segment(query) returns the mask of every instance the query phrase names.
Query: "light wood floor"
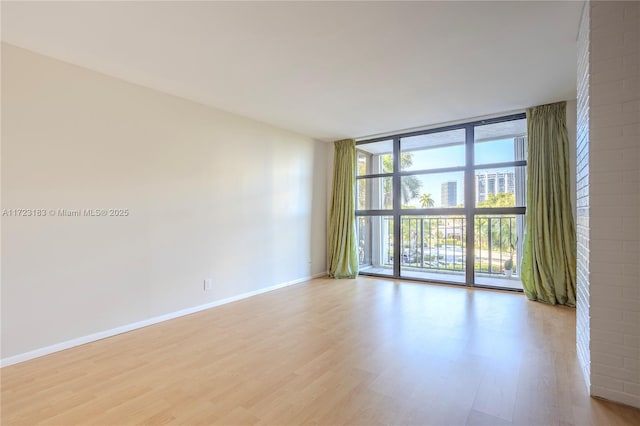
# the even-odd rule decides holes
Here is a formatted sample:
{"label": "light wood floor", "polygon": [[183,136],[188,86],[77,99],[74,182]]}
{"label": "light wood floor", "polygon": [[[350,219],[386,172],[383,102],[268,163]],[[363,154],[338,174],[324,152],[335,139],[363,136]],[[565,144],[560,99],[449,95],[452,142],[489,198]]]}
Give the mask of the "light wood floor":
{"label": "light wood floor", "polygon": [[552,425],[640,425],[640,410],[588,398],[575,355],[575,310],[529,302],[521,294],[361,278],[354,280],[314,280],[2,369],[2,425],[71,424],[261,424],[284,425],[323,424]]}

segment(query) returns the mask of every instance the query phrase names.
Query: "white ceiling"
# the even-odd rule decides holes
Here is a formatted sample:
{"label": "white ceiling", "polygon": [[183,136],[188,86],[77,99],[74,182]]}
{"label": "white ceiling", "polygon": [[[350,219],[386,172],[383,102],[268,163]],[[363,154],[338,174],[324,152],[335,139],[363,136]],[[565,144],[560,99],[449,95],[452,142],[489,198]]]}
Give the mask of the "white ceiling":
{"label": "white ceiling", "polygon": [[325,140],[365,136],[521,109],[529,106],[576,98],[576,39],[582,2],[215,2],[2,2],[2,37],[3,41],[133,82]]}

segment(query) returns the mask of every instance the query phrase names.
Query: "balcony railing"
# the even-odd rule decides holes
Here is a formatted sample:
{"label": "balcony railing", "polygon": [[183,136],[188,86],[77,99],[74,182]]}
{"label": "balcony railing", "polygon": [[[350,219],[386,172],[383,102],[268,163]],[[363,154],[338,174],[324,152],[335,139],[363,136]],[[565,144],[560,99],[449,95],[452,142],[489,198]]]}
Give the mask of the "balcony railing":
{"label": "balcony railing", "polygon": [[445,218],[433,217],[404,217],[401,222],[402,250],[402,265],[434,270],[451,271],[463,271],[466,260],[465,247],[466,229],[464,217],[449,217]]}
{"label": "balcony railing", "polygon": [[[462,217],[408,217],[402,218],[401,226],[402,246],[402,257],[401,264],[405,267],[419,268],[436,272],[457,272],[462,273],[466,265],[466,219]],[[504,215],[500,216],[480,216],[475,219],[474,226],[475,230],[474,259],[476,273],[495,275],[504,275],[505,265],[510,258],[513,273],[516,273],[519,258],[518,253],[518,218],[514,215]],[[393,247],[391,243],[387,247],[389,253],[385,257],[391,266],[393,259]]]}
{"label": "balcony railing", "polygon": [[[466,267],[467,256],[466,241],[467,230],[466,219],[461,216],[429,216],[417,217],[413,216],[401,218],[401,267],[433,272],[462,273]],[[521,250],[517,242],[523,240],[519,236],[524,228],[524,218],[513,215],[477,216],[474,223],[474,264],[476,273],[488,275],[505,275],[505,266],[511,265],[512,274],[517,274]],[[380,244],[376,249],[375,244],[372,250],[381,250],[378,266],[393,268],[393,242],[392,227],[387,219],[381,223]],[[367,257],[371,259],[370,254],[365,251],[361,254],[361,263],[376,266],[375,262],[367,263]],[[361,247],[369,245],[361,239]]]}

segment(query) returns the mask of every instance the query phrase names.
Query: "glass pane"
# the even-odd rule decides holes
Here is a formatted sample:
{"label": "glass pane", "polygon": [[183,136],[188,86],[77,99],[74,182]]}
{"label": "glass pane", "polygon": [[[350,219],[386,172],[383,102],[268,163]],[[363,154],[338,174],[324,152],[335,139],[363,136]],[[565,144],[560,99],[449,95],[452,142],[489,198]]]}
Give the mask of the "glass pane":
{"label": "glass pane", "polygon": [[522,284],[520,280],[520,269],[522,254],[522,249],[525,221],[524,215],[479,215],[474,218],[475,234],[475,284],[522,290]]}
{"label": "glass pane", "polygon": [[393,220],[391,216],[358,216],[357,221],[359,266],[360,272],[388,275],[393,275]]}
{"label": "glass pane", "polygon": [[403,176],[401,179],[402,203],[402,209],[464,207],[464,172],[451,172],[449,173],[419,174],[420,175]]}
{"label": "glass pane", "polygon": [[526,144],[527,140],[527,130],[526,119],[522,119],[474,127],[475,128],[474,135],[475,139],[474,148],[474,158],[475,164],[484,164],[519,161],[526,160],[527,150]]}
{"label": "glass pane", "polygon": [[400,163],[402,171],[423,170],[452,167],[465,166],[465,129],[459,129],[450,131],[427,134],[404,138],[400,139],[401,156]]}
{"label": "glass pane", "polygon": [[526,203],[526,166],[519,166],[517,167],[509,167],[494,169],[479,169],[475,171],[475,205],[480,208],[503,207],[524,207]]}
{"label": "glass pane", "polygon": [[466,259],[466,221],[464,216],[401,216],[402,253],[401,260],[401,276],[441,281],[465,283]]}
{"label": "glass pane", "polygon": [[357,179],[357,198],[358,196],[357,210],[386,209],[392,209],[393,202],[392,185],[392,177],[382,177],[380,178],[363,178]]}
{"label": "glass pane", "polygon": [[357,176],[384,173],[393,173],[393,141],[392,140],[356,145],[357,155]]}

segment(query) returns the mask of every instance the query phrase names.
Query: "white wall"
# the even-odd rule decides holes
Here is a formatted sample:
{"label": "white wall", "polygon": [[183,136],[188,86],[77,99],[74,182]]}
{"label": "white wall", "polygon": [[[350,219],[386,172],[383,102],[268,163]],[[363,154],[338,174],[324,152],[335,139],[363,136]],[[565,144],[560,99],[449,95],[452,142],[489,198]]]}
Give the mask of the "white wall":
{"label": "white wall", "polygon": [[[129,217],[2,217],[2,358],[213,301],[325,272],[327,145],[309,138],[266,125],[3,44],[2,55],[2,209],[72,209],[121,208],[130,210]],[[213,291],[203,292],[203,279],[213,278]]]}
{"label": "white wall", "polygon": [[[588,164],[586,182],[582,189],[588,196],[584,253],[588,260],[579,264],[578,273],[589,278],[581,283],[588,300],[578,314],[578,333],[589,332],[590,363],[587,371],[592,395],[640,407],[640,133],[640,2],[606,2],[587,2],[586,27],[580,38],[588,37],[588,77],[586,90],[581,93],[579,104],[588,99],[586,141]],[[581,323],[585,310],[588,327]]]}

